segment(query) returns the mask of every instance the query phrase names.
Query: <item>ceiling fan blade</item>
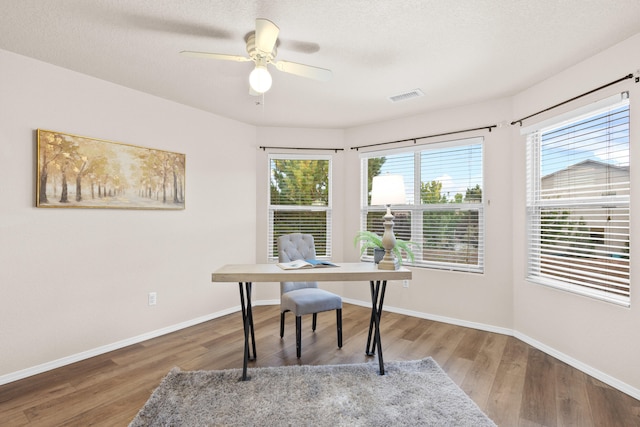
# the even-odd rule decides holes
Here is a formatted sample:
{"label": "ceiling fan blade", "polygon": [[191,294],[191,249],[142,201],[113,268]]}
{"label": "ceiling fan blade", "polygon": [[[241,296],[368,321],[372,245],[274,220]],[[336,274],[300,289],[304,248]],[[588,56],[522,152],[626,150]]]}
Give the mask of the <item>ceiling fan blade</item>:
{"label": "ceiling fan blade", "polygon": [[203,52],[191,51],[181,51],[180,53],[184,55],[204,58],[224,60],[240,62],[252,61],[252,58],[236,55],[223,54]]}
{"label": "ceiling fan blade", "polygon": [[278,61],[273,63],[276,67],[280,71],[321,81],[329,81],[332,76],[331,70],[287,61]]}
{"label": "ceiling fan blade", "polygon": [[264,53],[268,54],[272,52],[277,40],[279,32],[279,28],[272,22],[266,19],[259,18],[256,19],[255,42],[256,49]]}

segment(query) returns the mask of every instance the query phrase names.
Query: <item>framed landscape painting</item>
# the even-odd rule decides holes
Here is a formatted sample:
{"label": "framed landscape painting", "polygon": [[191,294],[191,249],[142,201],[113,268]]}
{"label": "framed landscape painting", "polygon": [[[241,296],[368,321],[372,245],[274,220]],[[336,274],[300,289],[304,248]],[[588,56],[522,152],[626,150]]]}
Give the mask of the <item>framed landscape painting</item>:
{"label": "framed landscape painting", "polygon": [[177,210],[185,208],[185,154],[177,153],[46,130],[37,129],[37,175],[36,206],[44,208],[100,208]]}

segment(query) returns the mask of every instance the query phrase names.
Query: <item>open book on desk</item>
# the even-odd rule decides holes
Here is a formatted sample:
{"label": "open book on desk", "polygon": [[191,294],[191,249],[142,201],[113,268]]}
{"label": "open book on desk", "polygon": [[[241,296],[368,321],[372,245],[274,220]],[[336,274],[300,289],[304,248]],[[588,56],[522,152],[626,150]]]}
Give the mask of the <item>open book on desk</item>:
{"label": "open book on desk", "polygon": [[331,262],[323,260],[301,260],[303,259],[287,262],[277,263],[277,266],[285,270],[290,270],[311,268],[330,267],[337,267],[337,265]]}

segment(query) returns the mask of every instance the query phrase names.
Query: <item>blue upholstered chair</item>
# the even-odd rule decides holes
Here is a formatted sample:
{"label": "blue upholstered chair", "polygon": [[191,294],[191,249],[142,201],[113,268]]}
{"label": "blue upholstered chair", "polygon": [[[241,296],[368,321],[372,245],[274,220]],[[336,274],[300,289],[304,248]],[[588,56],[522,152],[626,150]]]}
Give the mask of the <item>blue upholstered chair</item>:
{"label": "blue upholstered chair", "polygon": [[[342,348],[342,300],[340,296],[318,288],[317,282],[281,282],[281,314],[280,335],[283,339],[284,333],[285,312],[291,311],[296,316],[296,357],[301,358],[301,315],[313,314],[312,329],[315,332],[317,321],[317,312],[336,310],[337,332],[338,347]],[[280,262],[288,262],[301,259],[316,259],[316,254],[313,236],[308,234],[294,233],[278,237],[278,253]]]}

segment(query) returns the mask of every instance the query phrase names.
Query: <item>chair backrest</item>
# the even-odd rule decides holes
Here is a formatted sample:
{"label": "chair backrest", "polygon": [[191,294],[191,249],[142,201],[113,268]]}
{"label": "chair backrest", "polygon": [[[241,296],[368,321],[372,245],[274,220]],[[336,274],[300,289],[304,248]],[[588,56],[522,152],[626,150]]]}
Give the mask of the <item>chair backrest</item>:
{"label": "chair backrest", "polygon": [[[301,259],[316,259],[316,254],[314,240],[313,236],[309,234],[295,233],[283,235],[278,238],[278,257],[280,262],[288,262]],[[305,288],[318,288],[318,282],[281,282],[281,294],[294,290]]]}

